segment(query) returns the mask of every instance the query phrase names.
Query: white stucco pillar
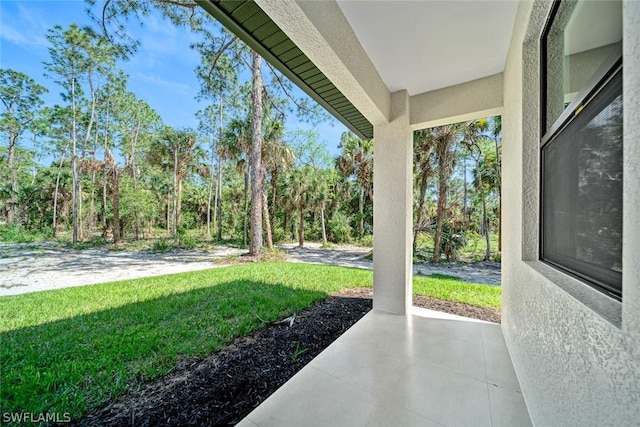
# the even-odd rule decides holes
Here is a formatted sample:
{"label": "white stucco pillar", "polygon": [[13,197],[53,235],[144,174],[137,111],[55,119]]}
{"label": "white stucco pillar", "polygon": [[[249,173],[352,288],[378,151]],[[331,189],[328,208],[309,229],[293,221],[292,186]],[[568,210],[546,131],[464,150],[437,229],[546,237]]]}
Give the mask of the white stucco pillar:
{"label": "white stucco pillar", "polygon": [[397,314],[405,314],[411,305],[412,281],[412,188],[413,182],[412,159],[412,131],[410,127],[409,94],[404,90],[391,94],[390,123],[374,126],[374,212],[373,216],[374,228],[374,292],[373,303],[374,309]]}

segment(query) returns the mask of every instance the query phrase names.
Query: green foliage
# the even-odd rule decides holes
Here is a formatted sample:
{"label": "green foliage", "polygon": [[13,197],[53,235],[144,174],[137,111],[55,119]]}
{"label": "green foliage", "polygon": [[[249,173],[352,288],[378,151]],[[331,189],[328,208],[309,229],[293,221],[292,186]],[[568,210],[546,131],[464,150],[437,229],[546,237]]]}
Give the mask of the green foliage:
{"label": "green foliage", "polygon": [[12,224],[6,224],[0,225],[0,242],[7,243],[26,243],[44,241],[52,237],[51,229],[46,227],[33,229],[29,229],[19,224],[14,223]]}
{"label": "green foliage", "polygon": [[178,230],[179,242],[179,247],[186,249],[194,249],[197,245],[197,240],[193,233],[189,232],[186,229],[182,228]]}
{"label": "green foliage", "polygon": [[467,225],[465,221],[450,219],[447,218],[443,221],[442,228],[441,250],[445,255],[448,261],[456,261],[458,257],[458,251],[467,244],[467,240],[465,236],[465,232]]}
{"label": "green foliage", "polygon": [[296,347],[292,356],[291,355],[293,361],[296,361],[301,355],[305,354],[308,350],[308,348],[300,348],[299,343],[300,342],[296,342]]}
{"label": "green foliage", "polygon": [[349,218],[345,214],[341,212],[337,212],[328,222],[328,231],[332,241],[336,243],[349,243],[351,240],[351,231],[352,231]]}
{"label": "green foliage", "polygon": [[155,240],[152,245],[152,249],[150,249],[154,252],[165,252],[173,249],[173,245],[168,240],[164,238],[160,238],[160,239]]}
{"label": "green foliage", "polygon": [[413,263],[417,263],[417,264],[430,262],[432,260],[433,252],[432,246],[430,247],[420,247],[416,248],[416,250],[413,254]]}
{"label": "green foliage", "polygon": [[366,247],[373,247],[374,245],[374,237],[372,234],[368,234],[357,241],[358,245]]}

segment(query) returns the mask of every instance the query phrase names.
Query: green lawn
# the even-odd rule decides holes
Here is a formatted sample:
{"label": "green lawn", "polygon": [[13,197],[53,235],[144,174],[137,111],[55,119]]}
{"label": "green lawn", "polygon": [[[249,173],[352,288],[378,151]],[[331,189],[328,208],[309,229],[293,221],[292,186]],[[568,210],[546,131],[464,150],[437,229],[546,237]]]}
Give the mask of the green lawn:
{"label": "green lawn", "polygon": [[[486,242],[485,237],[473,232],[466,232],[467,245],[457,251],[458,261],[465,262],[475,262],[483,260],[486,252]],[[418,236],[418,248],[417,246],[418,257],[414,256],[414,262],[420,263],[431,260],[433,251],[433,237],[431,234],[423,233]],[[498,251],[498,234],[490,234],[490,239],[491,259],[495,261],[500,261],[500,254]],[[445,257],[443,253],[441,261],[445,262]]]}
{"label": "green lawn", "polygon": [[464,303],[480,307],[499,309],[501,308],[501,288],[497,286],[467,283],[453,276],[434,274],[427,277],[414,277],[413,282],[413,293],[416,295],[425,295],[443,300]]}
{"label": "green lawn", "polygon": [[[371,287],[372,271],[339,267],[296,263],[271,262],[246,264],[209,270],[27,294],[0,298],[0,370],[2,377],[0,392],[1,412],[46,412],[69,413],[76,418],[109,398],[124,392],[135,382],[156,378],[171,371],[179,358],[201,357],[222,348],[234,339],[268,323],[306,308],[329,293],[345,288]],[[489,307],[500,307],[500,288],[466,283],[438,278],[415,278],[414,285],[416,293]]]}

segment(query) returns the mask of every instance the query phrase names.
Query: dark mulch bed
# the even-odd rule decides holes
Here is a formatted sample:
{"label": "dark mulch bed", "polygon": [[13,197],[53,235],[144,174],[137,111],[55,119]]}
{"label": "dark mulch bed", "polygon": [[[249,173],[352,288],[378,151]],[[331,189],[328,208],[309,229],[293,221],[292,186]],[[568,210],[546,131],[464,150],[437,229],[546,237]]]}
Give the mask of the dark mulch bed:
{"label": "dark mulch bed", "polygon": [[[182,361],[172,373],[156,381],[142,385],[137,389],[93,411],[76,424],[84,426],[156,426],[195,425],[200,426],[236,424],[371,309],[370,289],[357,289],[342,292],[317,303],[312,307],[297,315],[292,326],[287,323],[272,324],[236,341],[231,345],[203,360]],[[423,297],[415,297],[414,305],[490,321],[499,322],[499,312]]]}

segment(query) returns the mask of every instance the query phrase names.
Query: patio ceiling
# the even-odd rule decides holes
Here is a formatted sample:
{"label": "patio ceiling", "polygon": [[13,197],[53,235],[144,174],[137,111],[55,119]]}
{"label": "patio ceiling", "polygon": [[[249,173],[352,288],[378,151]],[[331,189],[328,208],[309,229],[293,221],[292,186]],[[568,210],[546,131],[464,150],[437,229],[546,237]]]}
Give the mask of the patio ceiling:
{"label": "patio ceiling", "polygon": [[504,68],[518,3],[512,0],[492,1],[477,0],[473,1],[371,1],[337,0],[338,4],[381,77],[391,92],[406,89],[411,96],[501,73]]}
{"label": "patio ceiling", "polygon": [[[352,1],[338,0],[337,4],[389,93],[406,89],[411,96],[479,79],[501,73],[504,67],[518,2],[514,1]],[[290,79],[355,133],[364,138],[373,138],[373,125],[354,105],[294,43],[287,35],[254,1],[208,0],[197,0],[202,7]]]}

